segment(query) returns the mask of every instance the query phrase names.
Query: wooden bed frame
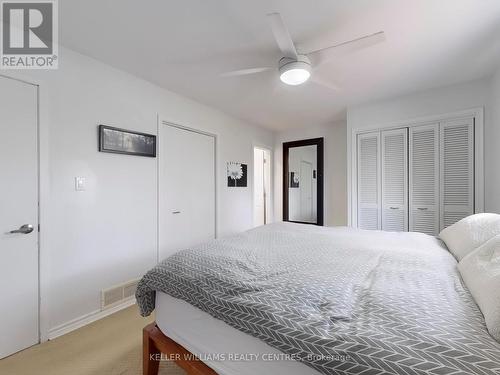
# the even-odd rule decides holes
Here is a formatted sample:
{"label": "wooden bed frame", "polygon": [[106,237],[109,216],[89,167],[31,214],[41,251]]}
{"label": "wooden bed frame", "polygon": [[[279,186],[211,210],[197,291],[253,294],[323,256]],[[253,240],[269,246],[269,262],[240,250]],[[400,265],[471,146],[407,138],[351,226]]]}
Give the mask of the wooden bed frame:
{"label": "wooden bed frame", "polygon": [[165,335],[154,322],[143,328],[143,375],[157,375],[162,354],[166,355],[180,367],[186,371],[188,375],[217,375],[217,373],[200,360],[197,360],[193,354],[170,338]]}

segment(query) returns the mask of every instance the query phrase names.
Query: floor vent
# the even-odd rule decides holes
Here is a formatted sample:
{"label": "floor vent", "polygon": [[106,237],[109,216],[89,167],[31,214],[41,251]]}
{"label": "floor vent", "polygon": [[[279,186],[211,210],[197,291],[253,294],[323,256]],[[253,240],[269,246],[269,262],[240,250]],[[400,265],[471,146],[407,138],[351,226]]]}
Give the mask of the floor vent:
{"label": "floor vent", "polygon": [[136,279],[101,291],[101,309],[103,310],[114,306],[124,301],[130,299],[135,298],[135,293],[139,279]]}

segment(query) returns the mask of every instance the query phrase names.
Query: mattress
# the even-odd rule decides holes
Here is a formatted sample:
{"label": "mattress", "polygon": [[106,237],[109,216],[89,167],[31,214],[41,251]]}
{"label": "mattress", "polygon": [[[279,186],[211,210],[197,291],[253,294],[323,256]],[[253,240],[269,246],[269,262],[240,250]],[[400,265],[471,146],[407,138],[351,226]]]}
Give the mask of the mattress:
{"label": "mattress", "polygon": [[215,318],[184,301],[170,296],[159,291],[156,296],[156,321],[157,325],[163,333],[194,354],[198,356],[209,366],[221,375],[319,375],[317,371],[295,360],[284,358],[284,353],[268,345],[264,342],[254,337],[242,332]]}
{"label": "mattress", "polygon": [[211,325],[218,320],[269,345],[321,373],[330,375],[345,374],[500,374],[500,344],[489,335],[482,314],[461,279],[455,259],[439,239],[423,234],[357,230],[345,228],[329,228],[289,223],[275,223],[180,251],[160,263],[143,277],[138,285],[136,296],[143,316],[150,314],[155,309],[155,295],[161,292],[182,300],[215,318]]}

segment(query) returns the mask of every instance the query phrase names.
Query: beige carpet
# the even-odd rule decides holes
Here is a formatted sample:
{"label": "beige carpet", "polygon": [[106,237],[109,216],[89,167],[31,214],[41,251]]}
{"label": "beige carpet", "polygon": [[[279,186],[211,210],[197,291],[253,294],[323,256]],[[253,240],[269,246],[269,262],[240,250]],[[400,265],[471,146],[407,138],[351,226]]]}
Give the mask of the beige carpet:
{"label": "beige carpet", "polygon": [[[142,375],[142,328],[153,320],[153,317],[141,318],[135,305],[124,310],[58,338],[42,344],[34,346],[0,361],[0,374],[5,375]],[[169,362],[161,362],[159,375],[185,375],[185,372],[174,364]]]}

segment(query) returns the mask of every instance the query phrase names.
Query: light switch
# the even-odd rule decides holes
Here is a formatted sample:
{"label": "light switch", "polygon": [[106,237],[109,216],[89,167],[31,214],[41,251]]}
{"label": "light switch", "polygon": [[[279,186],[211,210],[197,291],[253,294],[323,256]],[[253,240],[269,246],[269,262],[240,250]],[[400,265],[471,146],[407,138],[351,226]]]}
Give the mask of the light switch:
{"label": "light switch", "polygon": [[86,180],[85,177],[75,177],[75,190],[78,191],[85,191],[86,184]]}

